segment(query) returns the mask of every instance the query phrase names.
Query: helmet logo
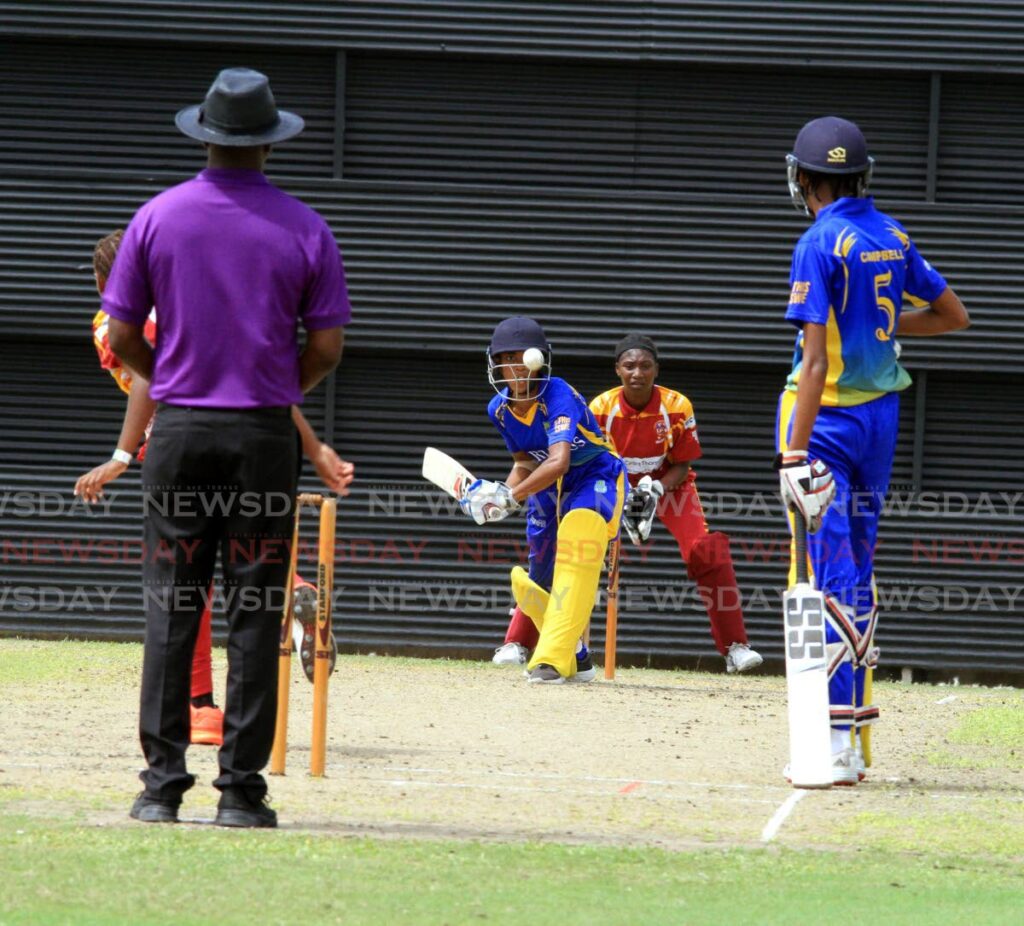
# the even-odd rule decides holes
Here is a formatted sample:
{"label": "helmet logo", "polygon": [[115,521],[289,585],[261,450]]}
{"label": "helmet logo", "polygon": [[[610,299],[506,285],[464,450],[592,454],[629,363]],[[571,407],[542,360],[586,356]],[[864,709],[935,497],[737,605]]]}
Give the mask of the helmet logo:
{"label": "helmet logo", "polygon": [[847,157],[846,147],[838,146],[828,151],[828,163],[836,163],[845,164]]}

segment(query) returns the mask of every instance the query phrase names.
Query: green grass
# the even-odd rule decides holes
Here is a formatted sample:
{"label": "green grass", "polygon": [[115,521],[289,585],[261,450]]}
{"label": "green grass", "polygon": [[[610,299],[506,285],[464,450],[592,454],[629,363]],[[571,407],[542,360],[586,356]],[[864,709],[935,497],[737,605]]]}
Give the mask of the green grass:
{"label": "green grass", "polygon": [[932,851],[942,851],[977,859],[987,858],[1020,865],[1024,860],[1024,806],[1016,793],[1009,800],[1000,796],[981,798],[971,802],[969,810],[956,806],[957,802],[926,800],[898,815],[891,812],[861,812],[844,822],[837,831],[838,838],[850,844],[869,841],[872,849],[894,854],[913,852],[926,848]]}
{"label": "green grass", "polygon": [[980,708],[969,713],[946,737],[946,745],[952,748],[931,750],[925,757],[930,764],[942,768],[995,769],[1024,769],[1024,699],[1015,693],[1007,698],[1013,703]]}
{"label": "green grass", "polygon": [[0,690],[8,686],[29,685],[36,686],[46,682],[64,684],[104,682],[124,678],[136,684],[141,671],[142,647],[137,644],[102,642],[76,642],[72,645],[58,645],[51,641],[16,639],[1,639],[0,644]]}
{"label": "green grass", "polygon": [[1004,749],[1011,753],[1024,749],[1024,700],[1018,699],[1016,705],[983,708],[969,714],[949,736],[949,742],[968,745],[981,745]]}
{"label": "green grass", "polygon": [[1024,877],[1019,866],[965,855],[953,858],[923,853],[860,853],[742,850],[672,853],[656,849],[366,839],[291,833],[230,832],[195,826],[79,827],[7,815],[0,826],[0,921],[4,924],[140,924],[258,923],[431,924],[555,922],[625,924],[818,923],[835,917],[838,885],[861,885],[877,918],[886,923],[1016,923],[1024,900]]}

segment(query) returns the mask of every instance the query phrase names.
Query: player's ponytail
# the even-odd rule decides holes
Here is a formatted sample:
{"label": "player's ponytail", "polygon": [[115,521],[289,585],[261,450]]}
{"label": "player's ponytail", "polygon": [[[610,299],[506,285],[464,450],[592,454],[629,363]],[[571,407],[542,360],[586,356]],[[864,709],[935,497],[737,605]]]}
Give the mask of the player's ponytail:
{"label": "player's ponytail", "polygon": [[93,268],[95,273],[104,279],[109,278],[110,272],[124,233],[124,229],[117,229],[99,240],[94,247],[93,260]]}

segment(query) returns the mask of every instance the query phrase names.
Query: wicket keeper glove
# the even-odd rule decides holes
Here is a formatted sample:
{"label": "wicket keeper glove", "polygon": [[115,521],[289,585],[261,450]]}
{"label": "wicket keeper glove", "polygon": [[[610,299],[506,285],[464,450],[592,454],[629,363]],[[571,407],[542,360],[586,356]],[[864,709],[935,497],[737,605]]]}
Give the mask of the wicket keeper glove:
{"label": "wicket keeper glove", "polygon": [[834,477],[827,465],[821,460],[809,461],[807,451],[788,451],[776,457],[775,466],[779,471],[781,496],[786,509],[800,512],[806,523],[808,533],[813,534],[820,529],[824,513],[834,499],[836,491]]}
{"label": "wicket keeper glove", "polygon": [[517,510],[522,506],[512,497],[512,490],[504,483],[478,479],[467,488],[460,502],[461,507],[479,525],[502,520]]}
{"label": "wicket keeper glove", "polygon": [[638,546],[648,539],[656,512],[658,503],[665,491],[661,482],[645,475],[632,490],[627,500],[623,520],[623,525],[632,542]]}

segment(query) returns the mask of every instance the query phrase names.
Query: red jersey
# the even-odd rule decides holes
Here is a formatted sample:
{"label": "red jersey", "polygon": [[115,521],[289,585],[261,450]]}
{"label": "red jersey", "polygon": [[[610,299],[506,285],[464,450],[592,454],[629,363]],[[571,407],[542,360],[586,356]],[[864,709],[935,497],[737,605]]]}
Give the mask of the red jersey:
{"label": "red jersey", "polygon": [[605,434],[609,437],[626,465],[630,484],[635,485],[644,474],[658,479],[674,464],[696,460],[702,456],[692,405],[685,395],[655,384],[649,404],[641,410],[634,409],[623,397],[623,387],[616,387],[598,396],[589,405]]}
{"label": "red jersey", "polygon": [[[93,342],[102,368],[108,370],[120,389],[127,394],[130,394],[132,378],[130,371],[124,367],[120,359],[112,350],[109,343],[108,327],[109,317],[105,311],[101,310],[95,314],[92,324]],[[152,347],[156,342],[156,333],[155,311],[151,310],[144,328],[144,336]],[[147,426],[143,442],[136,456],[139,461],[144,459],[146,446],[153,424],[152,418]]]}
{"label": "red jersey", "polygon": [[[121,361],[110,347],[108,332],[109,315],[104,310],[99,310],[95,315],[92,323],[93,343],[98,355],[101,367],[109,371],[117,384],[126,394],[130,393],[131,383],[131,374],[123,365]],[[155,313],[152,309],[144,327],[144,338],[153,346],[156,342],[156,334]]]}

